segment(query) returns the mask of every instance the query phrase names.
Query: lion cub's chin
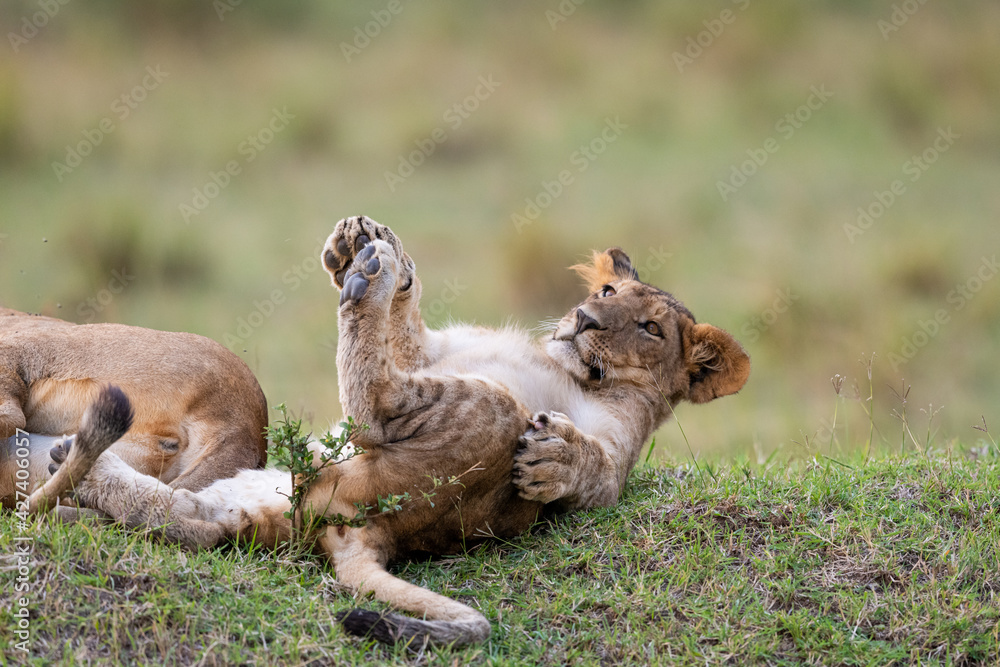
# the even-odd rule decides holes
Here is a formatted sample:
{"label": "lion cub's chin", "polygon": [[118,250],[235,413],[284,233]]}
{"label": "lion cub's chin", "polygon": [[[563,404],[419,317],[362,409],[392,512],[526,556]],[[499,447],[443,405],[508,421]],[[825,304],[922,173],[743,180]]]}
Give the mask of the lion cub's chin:
{"label": "lion cub's chin", "polygon": [[558,365],[580,382],[592,382],[591,368],[584,363],[573,340],[564,340],[552,339],[546,343],[546,352]]}

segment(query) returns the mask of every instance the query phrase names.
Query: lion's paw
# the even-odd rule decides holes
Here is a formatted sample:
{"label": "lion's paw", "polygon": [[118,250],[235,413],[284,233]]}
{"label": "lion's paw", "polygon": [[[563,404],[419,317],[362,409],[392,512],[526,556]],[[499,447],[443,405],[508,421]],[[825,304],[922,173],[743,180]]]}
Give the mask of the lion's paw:
{"label": "lion's paw", "polygon": [[75,441],[76,437],[74,434],[55,441],[49,452],[51,460],[54,462],[49,464],[48,470],[52,476],[66,460]]}
{"label": "lion's paw", "polygon": [[571,489],[578,467],[581,449],[578,430],[569,418],[559,412],[540,412],[531,417],[529,429],[519,439],[519,448],[514,458],[513,480],[521,497],[527,500],[548,503],[567,496]]}
{"label": "lion's paw", "polygon": [[357,216],[340,220],[325,245],[322,256],[323,263],[338,288],[346,289],[348,279],[359,255],[376,240],[387,242],[401,262],[402,268],[398,287],[402,290],[408,289],[412,282],[413,272],[412,263],[405,254],[398,238],[389,228],[365,216]]}
{"label": "lion's paw", "polygon": [[398,263],[392,246],[385,241],[377,240],[365,245],[354,259],[344,278],[344,286],[341,293],[340,304],[358,303],[368,294],[378,295],[391,297],[396,282],[395,276]]}

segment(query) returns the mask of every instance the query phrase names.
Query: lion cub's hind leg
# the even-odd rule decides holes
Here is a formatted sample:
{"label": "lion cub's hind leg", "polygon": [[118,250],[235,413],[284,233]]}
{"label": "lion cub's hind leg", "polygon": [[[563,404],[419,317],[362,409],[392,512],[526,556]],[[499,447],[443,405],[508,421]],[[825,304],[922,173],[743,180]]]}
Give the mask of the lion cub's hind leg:
{"label": "lion cub's hind leg", "polygon": [[103,452],[126,433],[131,426],[133,416],[131,404],[120,388],[113,386],[103,387],[94,402],[84,413],[79,432],[75,437],[62,440],[54,447],[52,456],[56,464],[48,468],[52,476],[28,498],[29,512],[33,514],[45,512],[55,505],[57,499],[82,481]]}
{"label": "lion cub's hind leg", "polygon": [[429,360],[427,351],[428,345],[426,328],[419,309],[421,285],[416,273],[414,262],[404,250],[398,238],[389,228],[363,216],[355,216],[340,221],[326,243],[322,255],[323,265],[331,276],[333,284],[343,290],[351,270],[357,263],[355,259],[375,241],[380,240],[390,244],[398,261],[395,289],[389,313],[389,324],[388,337],[394,361],[401,370],[412,371],[426,366]]}
{"label": "lion cub's hind leg", "polygon": [[391,244],[378,239],[363,248],[356,257],[345,278],[338,315],[339,336],[337,358],[341,403],[346,414],[368,427],[367,431],[358,434],[357,439],[363,447],[386,442],[382,427],[384,420],[380,406],[387,400],[392,401],[406,375],[399,370],[392,355],[388,340],[389,325],[388,314],[396,282],[398,261]]}
{"label": "lion cub's hind leg", "polygon": [[0,438],[13,437],[18,429],[24,429],[26,425],[26,418],[22,410],[23,402],[27,398],[28,390],[23,380],[15,371],[18,367],[17,356],[0,346]]}
{"label": "lion cub's hind leg", "polygon": [[[191,549],[208,548],[227,540],[258,543],[272,547],[288,538],[290,523],[282,514],[289,509],[290,480],[288,474],[272,469],[250,469],[242,471],[234,477],[220,480],[197,492],[173,488],[152,477],[138,472],[112,452],[105,452],[96,462],[84,480],[75,486],[74,495],[82,506],[104,512],[114,520],[129,527],[148,530],[168,541],[181,544]],[[61,452],[53,450],[54,465],[58,468]]]}

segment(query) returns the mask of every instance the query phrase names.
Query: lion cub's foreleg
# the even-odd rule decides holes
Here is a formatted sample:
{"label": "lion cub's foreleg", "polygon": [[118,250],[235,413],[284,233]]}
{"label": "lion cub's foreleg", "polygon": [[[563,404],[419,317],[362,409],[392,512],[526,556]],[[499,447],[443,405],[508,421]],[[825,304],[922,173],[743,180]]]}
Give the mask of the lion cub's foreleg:
{"label": "lion cub's foreleg", "polygon": [[514,482],[521,498],[544,503],[558,502],[563,509],[582,509],[615,504],[623,488],[629,472],[637,461],[642,438],[627,438],[627,433],[620,433],[618,439],[605,437],[604,441],[580,431],[566,415],[555,412],[542,412],[531,417],[531,426],[519,440],[519,447],[514,459]]}
{"label": "lion cub's foreleg", "polygon": [[364,216],[341,219],[326,242],[322,255],[323,265],[331,276],[333,284],[340,289],[344,288],[348,275],[359,253],[376,240],[384,241],[391,246],[398,261],[395,286],[388,315],[389,323],[387,338],[392,351],[392,356],[398,368],[405,371],[412,371],[428,365],[427,331],[419,309],[421,284],[416,274],[414,262],[404,251],[398,237],[388,228]]}

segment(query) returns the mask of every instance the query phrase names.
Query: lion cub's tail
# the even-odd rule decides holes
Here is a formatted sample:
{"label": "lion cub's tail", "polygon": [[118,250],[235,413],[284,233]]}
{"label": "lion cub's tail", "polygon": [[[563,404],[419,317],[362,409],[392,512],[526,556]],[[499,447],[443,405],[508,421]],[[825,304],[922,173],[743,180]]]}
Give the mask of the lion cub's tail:
{"label": "lion cub's tail", "polygon": [[81,420],[80,428],[72,445],[66,444],[69,449],[66,460],[42,486],[33,492],[28,501],[30,514],[44,513],[53,507],[57,499],[73,488],[74,484],[82,480],[99,456],[112,444],[121,438],[131,428],[133,413],[130,401],[118,386],[109,385],[102,388],[95,400],[86,410]]}
{"label": "lion cub's tail", "polygon": [[481,642],[487,639],[490,633],[490,623],[482,614],[466,605],[400,579],[389,573],[377,559],[358,554],[340,560],[335,568],[338,580],[364,593],[374,593],[375,598],[402,610],[418,615],[423,618],[415,618],[389,612],[377,612],[360,609],[354,609],[337,615],[337,619],[350,634],[374,638],[385,643],[452,645],[457,646]]}

